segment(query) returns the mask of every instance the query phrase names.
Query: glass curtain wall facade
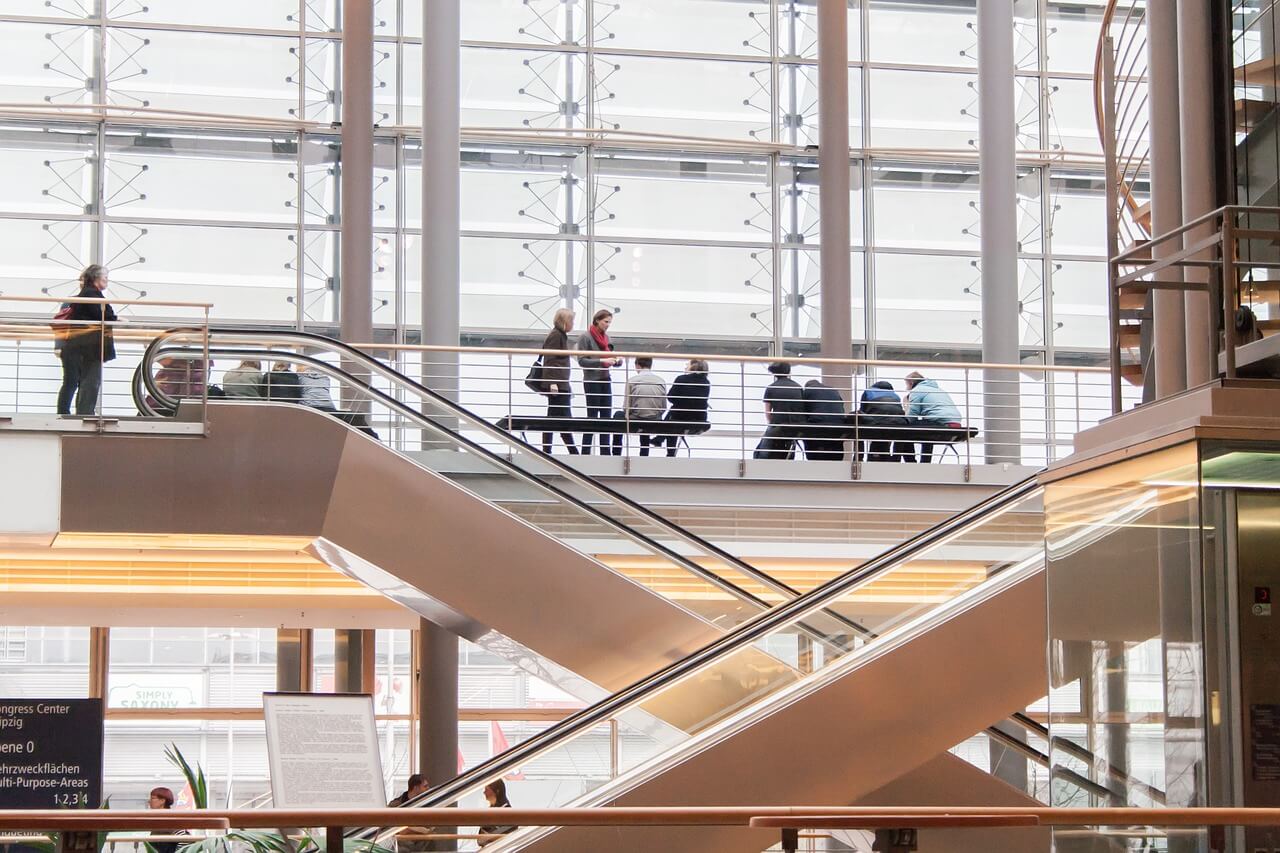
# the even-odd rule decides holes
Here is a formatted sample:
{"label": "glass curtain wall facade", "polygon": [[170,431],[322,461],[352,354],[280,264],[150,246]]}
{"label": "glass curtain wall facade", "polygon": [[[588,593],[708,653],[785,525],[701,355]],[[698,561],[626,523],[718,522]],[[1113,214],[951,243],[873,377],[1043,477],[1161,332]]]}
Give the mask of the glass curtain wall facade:
{"label": "glass curtain wall facade", "polygon": [[[462,322],[467,340],[533,340],[559,306],[615,309],[618,337],[753,351],[812,348],[819,338],[816,11],[815,0],[467,0],[462,5]],[[335,0],[234,0],[209,5],[165,0],[9,0],[0,14],[0,37],[12,48],[0,61],[0,109],[0,287],[7,294],[68,294],[77,269],[94,260],[111,266],[117,297],[211,301],[219,320],[330,330],[338,322],[340,142],[341,31]],[[854,352],[888,355],[976,352],[981,338],[977,151],[976,0],[854,0],[848,4]],[[1090,79],[1103,1],[1018,0],[1016,6],[1021,342],[1029,358],[1100,361],[1105,347],[1105,203]],[[375,2],[374,320],[381,338],[414,342],[420,315],[422,1]]]}

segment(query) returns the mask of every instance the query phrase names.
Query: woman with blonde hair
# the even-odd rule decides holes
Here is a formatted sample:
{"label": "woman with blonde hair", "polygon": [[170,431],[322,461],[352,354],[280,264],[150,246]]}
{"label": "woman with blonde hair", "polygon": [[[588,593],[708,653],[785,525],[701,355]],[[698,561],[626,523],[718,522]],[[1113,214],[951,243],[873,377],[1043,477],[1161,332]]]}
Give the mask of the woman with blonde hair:
{"label": "woman with blonde hair", "polygon": [[[547,418],[572,418],[572,390],[570,384],[570,357],[566,355],[547,355],[542,358],[543,378],[547,385]],[[553,324],[542,345],[543,350],[569,350],[569,334],[573,327],[575,315],[571,309],[561,307],[554,315]],[[579,454],[571,432],[561,432],[560,437],[571,455]],[[553,432],[542,433],[542,450],[549,455],[552,451]]]}

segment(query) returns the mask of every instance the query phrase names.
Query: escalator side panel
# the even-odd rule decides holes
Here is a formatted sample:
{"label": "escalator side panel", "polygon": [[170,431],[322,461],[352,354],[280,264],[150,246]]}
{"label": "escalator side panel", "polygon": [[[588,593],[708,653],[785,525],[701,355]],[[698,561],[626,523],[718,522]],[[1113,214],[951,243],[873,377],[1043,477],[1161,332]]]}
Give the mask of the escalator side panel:
{"label": "escalator side panel", "polygon": [[[904,643],[858,665],[840,677],[802,693],[767,716],[707,744],[680,763],[643,780],[608,803],[616,806],[699,805],[848,805],[932,760],[942,751],[1044,695],[1047,679],[1045,669],[1044,572],[1035,572]],[[658,849],[695,849],[703,853],[734,853],[751,847],[761,837],[749,830],[706,828],[617,833],[617,829],[575,828],[543,835],[520,850],[574,853],[602,850],[641,853]]]}
{"label": "escalator side panel", "polygon": [[256,407],[211,407],[210,435],[203,439],[72,435],[63,437],[61,530],[80,532],[312,536],[320,534],[346,439],[347,428],[326,418],[284,405]]}
{"label": "escalator side panel", "polygon": [[[328,416],[296,405],[209,405],[209,436],[196,439],[72,436],[63,439],[61,530],[96,533],[307,537],[330,542],[456,612],[458,618],[498,632],[601,687],[614,691],[697,649],[722,635],[714,626],[440,476],[413,463]],[[437,608],[421,615],[440,617]]]}
{"label": "escalator side panel", "polygon": [[323,528],[325,538],[354,553],[411,586],[552,659],[606,689],[617,690],[719,637],[720,630],[458,486],[453,481],[415,465],[356,433],[349,433]]}

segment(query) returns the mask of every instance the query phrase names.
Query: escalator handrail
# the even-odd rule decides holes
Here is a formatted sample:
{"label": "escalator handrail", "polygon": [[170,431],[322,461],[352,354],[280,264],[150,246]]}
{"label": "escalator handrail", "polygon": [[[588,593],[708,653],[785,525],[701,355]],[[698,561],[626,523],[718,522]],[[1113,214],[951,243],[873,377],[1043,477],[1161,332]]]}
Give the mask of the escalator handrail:
{"label": "escalator handrail", "polygon": [[589,707],[577,712],[549,728],[405,804],[426,807],[450,803],[467,790],[487,778],[503,774],[528,761],[556,742],[576,735],[615,716],[622,711],[641,703],[650,694],[666,687],[726,654],[731,654],[768,635],[773,631],[800,618],[806,611],[823,606],[873,576],[957,534],[967,525],[991,512],[1016,504],[1040,488],[1035,475],[984,499],[974,506],[873,558],[862,565],[738,626],[719,639]]}
{"label": "escalator handrail", "polygon": [[[1023,712],[1016,712],[1010,716],[1010,720],[1022,728],[1035,734],[1050,744],[1051,749],[1060,749],[1074,758],[1091,766],[1096,766],[1099,758],[1088,749],[1066,738],[1058,736],[1051,736],[1048,727]],[[1128,774],[1108,763],[1106,772],[1115,781],[1143,792],[1149,799],[1162,805],[1166,804],[1166,796],[1165,792]]]}
{"label": "escalator handrail", "polygon": [[[468,421],[492,437],[515,444],[556,469],[571,481],[610,500],[690,545],[728,564],[731,568],[787,598],[799,597],[799,591],[750,565],[625,496],[511,434],[493,426],[475,414],[365,354],[331,338],[307,333],[227,329],[209,328],[208,336],[281,339],[291,343],[330,348],[341,356],[363,364],[393,383],[400,383]],[[288,353],[289,360],[311,364],[335,376],[420,425],[448,433],[448,438],[461,444],[524,481],[563,500],[621,534],[652,550],[725,592],[765,611],[772,604],[607,514],[455,431],[449,431],[422,413],[371,386],[361,378],[321,360],[298,353]],[[141,365],[142,379],[155,401],[176,410],[177,402],[168,397],[156,384],[150,368],[168,339],[186,334],[206,334],[202,329],[171,329],[157,336],[144,352]],[[838,613],[824,613],[860,635],[868,635],[870,630]],[[234,353],[223,346],[201,351],[200,358],[207,352]],[[821,642],[827,640],[819,631],[812,632]]]}

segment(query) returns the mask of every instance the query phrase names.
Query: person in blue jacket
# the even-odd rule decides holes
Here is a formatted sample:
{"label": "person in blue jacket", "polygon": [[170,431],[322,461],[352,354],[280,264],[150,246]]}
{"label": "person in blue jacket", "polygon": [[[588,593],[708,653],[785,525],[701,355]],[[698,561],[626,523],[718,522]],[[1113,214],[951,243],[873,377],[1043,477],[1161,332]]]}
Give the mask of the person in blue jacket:
{"label": "person in blue jacket", "polygon": [[[961,427],[961,414],[950,395],[940,389],[934,380],[925,378],[919,372],[912,372],[905,378],[909,391],[906,413],[913,427]],[[919,460],[922,464],[932,462],[933,442],[921,442]]]}
{"label": "person in blue jacket", "polygon": [[[857,415],[859,425],[864,426],[907,430],[910,425],[900,398],[889,381],[879,380],[861,393]],[[904,441],[873,441],[861,443],[868,445],[866,459],[874,462],[889,461],[896,462],[915,461],[915,448],[913,443]]]}

